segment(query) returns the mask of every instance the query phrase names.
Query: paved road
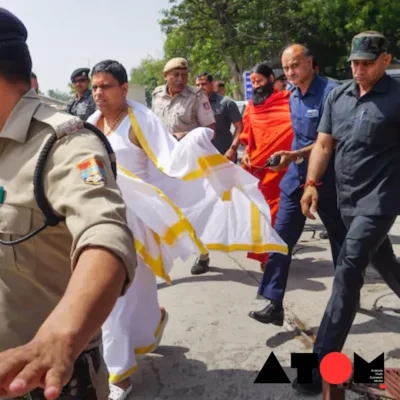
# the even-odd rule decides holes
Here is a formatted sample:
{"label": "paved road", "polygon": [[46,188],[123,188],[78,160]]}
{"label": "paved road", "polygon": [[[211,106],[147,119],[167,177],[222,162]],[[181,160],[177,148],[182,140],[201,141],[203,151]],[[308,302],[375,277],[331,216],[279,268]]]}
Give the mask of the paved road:
{"label": "paved road", "polygon": [[[311,338],[301,333],[301,328],[316,330],[318,326],[331,289],[332,279],[332,264],[327,241],[317,238],[322,226],[315,224],[317,236],[312,240],[312,232],[304,232],[295,255],[285,303],[287,310],[285,325],[281,328],[257,323],[247,316],[248,311],[262,309],[264,302],[256,299],[256,291],[261,275],[256,262],[247,259],[244,255],[234,256],[214,253],[211,258],[213,267],[209,274],[194,277],[190,275],[191,262],[176,264],[172,274],[174,282],[171,286],[159,284],[160,304],[168,309],[170,318],[160,346],[155,353],[140,361],[138,372],[133,377],[134,391],[129,399],[154,400],[257,400],[303,399],[292,391],[290,385],[266,385],[252,384],[270,353],[273,350],[290,378],[294,379],[295,371],[289,368],[291,352],[311,351]],[[388,366],[400,366],[399,315],[400,303],[374,273],[368,271],[360,310],[344,350],[351,357],[354,350],[369,361],[385,351]],[[400,245],[400,223],[393,228],[393,242]],[[349,394],[349,399],[361,398],[354,394]]]}

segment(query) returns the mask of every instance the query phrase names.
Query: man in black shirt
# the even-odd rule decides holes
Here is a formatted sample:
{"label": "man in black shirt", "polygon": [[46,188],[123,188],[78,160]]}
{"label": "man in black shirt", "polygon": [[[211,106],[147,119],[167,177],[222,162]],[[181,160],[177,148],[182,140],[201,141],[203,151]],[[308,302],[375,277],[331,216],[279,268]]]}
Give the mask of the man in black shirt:
{"label": "man in black shirt", "polygon": [[81,120],[86,121],[96,110],[96,106],[93,98],[91,89],[89,87],[90,82],[89,77],[90,68],[79,68],[73,72],[71,76],[71,81],[75,89],[75,93],[70,96],[68,100],[67,107],[67,112],[80,118]]}
{"label": "man in black shirt", "polygon": [[[306,186],[301,202],[304,215],[312,219],[318,205],[318,186],[329,161],[334,149],[336,154],[335,163],[336,181],[340,211],[348,231],[338,259],[331,296],[321,323],[314,347],[320,362],[326,354],[341,351],[356,314],[363,282],[363,273],[370,262],[394,292],[400,297],[400,265],[395,256],[388,234],[400,210],[400,84],[384,72],[392,60],[388,52],[388,40],[378,32],[363,32],[353,38],[350,59],[354,80],[332,90],[327,99],[318,129],[319,135],[310,157]],[[321,379],[318,369],[314,369],[313,384],[301,384],[294,382],[295,389],[304,393],[317,393],[321,391]]]}
{"label": "man in black shirt", "polygon": [[[197,76],[196,83],[196,87],[202,89],[208,96],[216,121],[215,137],[212,142],[219,152],[232,161],[236,163],[237,155],[237,150],[240,143],[239,138],[240,134],[243,130],[242,117],[237,105],[233,100],[228,97],[224,97],[214,91],[213,84],[213,76],[205,72]],[[232,124],[235,126],[235,131],[233,135],[230,129]]]}

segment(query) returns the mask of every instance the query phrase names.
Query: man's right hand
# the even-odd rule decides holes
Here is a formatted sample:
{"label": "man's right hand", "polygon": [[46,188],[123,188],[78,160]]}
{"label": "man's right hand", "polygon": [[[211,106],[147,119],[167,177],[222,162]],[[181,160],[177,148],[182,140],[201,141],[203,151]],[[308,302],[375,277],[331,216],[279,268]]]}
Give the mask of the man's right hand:
{"label": "man's right hand", "polygon": [[280,156],[280,164],[274,167],[270,167],[273,171],[278,172],[282,171],[286,168],[293,162],[297,159],[298,153],[295,151],[278,151],[271,155],[271,158],[275,156]]}
{"label": "man's right hand", "polygon": [[0,353],[0,398],[13,398],[22,396],[39,387],[44,388],[44,397],[48,400],[54,400],[59,397],[63,386],[67,384],[72,375],[75,358],[72,349],[71,340],[61,335],[48,335],[47,337],[34,339],[28,344]]}
{"label": "man's right hand", "polygon": [[247,152],[244,152],[242,157],[241,159],[242,165],[243,163],[246,167],[250,168],[251,167],[250,162],[250,158]]}
{"label": "man's right hand", "polygon": [[318,200],[318,192],[316,187],[314,186],[307,186],[304,191],[303,195],[301,199],[301,206],[303,215],[313,220],[316,220],[316,217],[313,215],[317,212]]}

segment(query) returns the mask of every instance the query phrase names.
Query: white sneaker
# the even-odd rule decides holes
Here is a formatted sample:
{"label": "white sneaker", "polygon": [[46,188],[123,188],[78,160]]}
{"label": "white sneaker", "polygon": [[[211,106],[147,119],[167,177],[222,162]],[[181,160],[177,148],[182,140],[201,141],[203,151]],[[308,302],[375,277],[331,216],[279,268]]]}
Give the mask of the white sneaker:
{"label": "white sneaker", "polygon": [[110,394],[109,395],[109,400],[125,400],[129,395],[132,390],[132,385],[129,386],[126,390],[122,389],[115,385],[111,383],[109,383]]}

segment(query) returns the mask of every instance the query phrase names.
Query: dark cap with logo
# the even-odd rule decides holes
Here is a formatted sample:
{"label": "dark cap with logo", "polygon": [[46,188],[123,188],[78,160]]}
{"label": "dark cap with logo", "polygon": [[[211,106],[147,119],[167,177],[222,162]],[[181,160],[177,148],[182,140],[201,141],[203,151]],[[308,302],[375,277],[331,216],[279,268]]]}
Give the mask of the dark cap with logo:
{"label": "dark cap with logo", "polygon": [[387,52],[388,48],[388,42],[385,36],[379,32],[371,31],[366,31],[368,32],[363,32],[355,36],[352,41],[352,47],[350,56],[347,61],[360,60],[368,60],[373,61],[377,59],[381,54]]}
{"label": "dark cap with logo", "polygon": [[7,10],[3,8],[0,8],[0,47],[9,44],[25,44],[27,39],[28,34],[26,29],[24,25],[17,17]]}
{"label": "dark cap with logo", "polygon": [[71,81],[73,82],[76,78],[81,77],[83,77],[89,79],[90,68],[77,68],[71,75]]}

